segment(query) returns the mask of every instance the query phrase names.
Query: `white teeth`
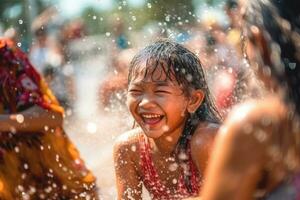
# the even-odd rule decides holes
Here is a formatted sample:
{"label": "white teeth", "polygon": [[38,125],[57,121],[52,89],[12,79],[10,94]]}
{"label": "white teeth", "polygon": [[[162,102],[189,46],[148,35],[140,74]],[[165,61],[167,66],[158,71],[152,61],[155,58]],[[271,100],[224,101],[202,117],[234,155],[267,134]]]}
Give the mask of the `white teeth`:
{"label": "white teeth", "polygon": [[145,114],[141,116],[144,118],[150,118],[148,119],[153,118],[158,118],[162,115],[152,114]]}

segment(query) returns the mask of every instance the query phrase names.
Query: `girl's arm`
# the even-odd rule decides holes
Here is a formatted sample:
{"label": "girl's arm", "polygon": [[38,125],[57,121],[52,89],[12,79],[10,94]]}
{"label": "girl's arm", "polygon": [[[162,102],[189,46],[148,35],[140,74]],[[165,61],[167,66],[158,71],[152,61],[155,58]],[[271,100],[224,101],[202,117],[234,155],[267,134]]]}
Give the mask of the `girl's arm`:
{"label": "girl's arm", "polygon": [[[199,171],[201,175],[204,175],[207,167],[208,161],[210,157],[213,146],[215,136],[216,136],[219,127],[207,128],[209,127],[198,127],[193,136],[191,142],[191,151],[193,160],[196,164]],[[203,176],[200,178],[204,178]]]}
{"label": "girl's arm", "polygon": [[142,200],[142,182],[140,177],[138,174],[138,167],[133,160],[136,156],[137,150],[136,151],[132,151],[133,145],[126,144],[123,142],[117,142],[114,147],[114,162],[116,177],[117,192],[118,194],[118,200],[129,200],[133,199],[138,200]]}
{"label": "girl's arm", "polygon": [[240,112],[228,118],[230,118],[220,130],[217,136],[212,155],[209,164],[204,183],[204,186],[201,193],[201,200],[222,200],[226,199],[235,200],[248,200],[253,199],[255,190],[260,179],[265,159],[264,148],[266,144],[258,139],[257,134],[253,131],[261,131],[252,120],[244,119]]}
{"label": "girl's arm", "polygon": [[61,126],[63,122],[63,118],[62,114],[59,113],[54,111],[44,109],[36,105],[30,108],[29,108],[24,111],[18,113],[12,114],[0,114],[0,132],[29,132],[42,131],[59,126]]}

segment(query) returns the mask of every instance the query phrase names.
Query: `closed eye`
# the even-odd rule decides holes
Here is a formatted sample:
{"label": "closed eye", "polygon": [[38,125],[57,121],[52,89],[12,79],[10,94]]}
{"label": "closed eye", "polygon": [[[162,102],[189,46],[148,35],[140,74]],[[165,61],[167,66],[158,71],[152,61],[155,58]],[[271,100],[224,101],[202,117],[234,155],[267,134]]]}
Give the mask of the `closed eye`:
{"label": "closed eye", "polygon": [[136,94],[138,93],[141,93],[143,91],[136,89],[131,89],[127,92]]}
{"label": "closed eye", "polygon": [[156,90],[155,93],[160,93],[167,94],[171,94],[171,92],[166,90]]}

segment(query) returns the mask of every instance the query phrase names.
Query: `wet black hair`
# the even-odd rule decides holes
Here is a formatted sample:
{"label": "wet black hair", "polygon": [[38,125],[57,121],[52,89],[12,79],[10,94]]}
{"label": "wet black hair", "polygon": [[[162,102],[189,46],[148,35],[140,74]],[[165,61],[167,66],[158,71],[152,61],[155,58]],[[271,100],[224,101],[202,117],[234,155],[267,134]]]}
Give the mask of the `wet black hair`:
{"label": "wet black hair", "polygon": [[[188,96],[191,89],[200,89],[204,92],[205,96],[203,101],[195,113],[189,114],[187,121],[186,121],[184,130],[178,141],[175,153],[178,157],[180,162],[184,163],[185,160],[182,161],[181,154],[190,155],[187,151],[190,140],[196,129],[199,122],[210,122],[219,124],[222,120],[221,116],[215,105],[215,102],[207,83],[205,73],[198,57],[185,47],[177,43],[167,39],[160,39],[141,50],[132,60],[129,67],[128,82],[129,84],[139,66],[144,62],[146,63],[145,77],[150,75],[152,79],[155,79],[154,74],[157,69],[162,69],[169,80],[176,81],[182,87],[183,93]],[[191,189],[189,173],[185,173],[185,181],[187,188]],[[175,76],[175,80],[173,80]]]}
{"label": "wet black hair", "polygon": [[251,32],[251,26],[256,26],[263,34],[265,41],[268,55],[263,56],[264,65],[270,69],[271,75],[281,87],[285,88],[286,94],[286,101],[295,108],[296,114],[300,116],[300,0],[252,0],[248,1],[247,8],[244,18],[246,22],[245,27],[245,34],[251,41],[255,41],[252,33]]}

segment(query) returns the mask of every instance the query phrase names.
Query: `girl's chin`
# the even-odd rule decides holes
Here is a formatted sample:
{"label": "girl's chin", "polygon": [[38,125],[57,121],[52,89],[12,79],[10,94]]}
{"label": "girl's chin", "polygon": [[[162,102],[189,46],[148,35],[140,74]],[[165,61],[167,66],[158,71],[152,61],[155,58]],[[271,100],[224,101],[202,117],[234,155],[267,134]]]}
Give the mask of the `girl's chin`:
{"label": "girl's chin", "polygon": [[154,131],[144,130],[145,135],[148,137],[153,138],[151,139],[156,139],[162,136],[163,135],[163,131]]}

